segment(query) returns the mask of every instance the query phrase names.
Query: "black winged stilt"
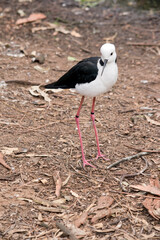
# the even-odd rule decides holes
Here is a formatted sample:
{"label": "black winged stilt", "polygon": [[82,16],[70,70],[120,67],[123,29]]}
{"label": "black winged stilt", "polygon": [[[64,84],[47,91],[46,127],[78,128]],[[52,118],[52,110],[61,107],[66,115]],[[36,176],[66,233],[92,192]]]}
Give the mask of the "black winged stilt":
{"label": "black winged stilt", "polygon": [[91,117],[93,124],[97,145],[98,152],[97,155],[97,160],[100,156],[105,159],[105,156],[101,153],[99,145],[99,141],[96,127],[95,122],[94,110],[96,97],[99,95],[109,91],[116,82],[118,76],[117,57],[114,44],[106,43],[100,49],[101,57],[91,57],[83,60],[79,62],[74,66],[57,81],[49,84],[45,85],[45,88],[50,89],[74,89],[82,95],[81,101],[75,118],[76,120],[79,135],[82,154],[83,166],[84,167],[87,165],[94,167],[93,165],[88,162],[90,160],[86,160],[85,157],[82,140],[79,122],[80,111],[84,100],[85,96],[93,98],[93,101],[91,111]]}

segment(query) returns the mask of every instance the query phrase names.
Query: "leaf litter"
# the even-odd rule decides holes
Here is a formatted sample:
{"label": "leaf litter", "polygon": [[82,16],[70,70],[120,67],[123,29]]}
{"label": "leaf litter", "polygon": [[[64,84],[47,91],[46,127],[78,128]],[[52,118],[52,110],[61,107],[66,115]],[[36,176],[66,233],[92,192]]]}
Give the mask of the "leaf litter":
{"label": "leaf litter", "polygon": [[153,178],[150,179],[150,184],[148,185],[131,185],[131,187],[136,189],[150,193],[152,193],[147,195],[145,200],[142,202],[143,206],[147,209],[150,215],[154,218],[158,220],[159,218],[160,220],[160,197],[154,198],[153,195],[157,195],[160,196],[160,183],[158,178],[155,179]]}
{"label": "leaf litter", "polygon": [[53,179],[55,183],[56,187],[55,194],[58,199],[60,197],[60,193],[62,186],[62,181],[60,176],[60,172],[59,171],[55,171],[53,175]]}
{"label": "leaf litter", "polygon": [[47,16],[41,13],[33,13],[31,14],[30,14],[28,18],[21,18],[16,21],[16,25],[18,25],[26,23],[33,22],[39,20],[45,19],[46,17]]}
{"label": "leaf litter", "polygon": [[[159,144],[158,137],[157,125],[150,123],[142,117],[133,122],[131,120],[134,116],[142,113],[159,122],[155,115],[151,115],[149,108],[155,111],[158,103],[157,98],[149,98],[145,91],[147,84],[141,89],[135,87],[143,78],[148,81],[157,79],[158,65],[159,60],[152,54],[152,61],[148,64],[148,57],[150,53],[144,46],[129,46],[125,44],[126,34],[122,30],[128,20],[132,26],[137,25],[136,36],[132,33],[133,40],[140,36],[142,41],[143,36],[138,26],[140,22],[139,16],[133,14],[132,9],[129,15],[133,17],[128,19],[127,15],[121,15],[121,8],[116,15],[116,25],[114,15],[116,11],[103,5],[98,8],[86,10],[76,7],[82,14],[78,15],[70,14],[75,6],[63,7],[56,1],[52,1],[54,11],[48,11],[49,1],[39,5],[34,1],[28,4],[18,6],[10,1],[14,11],[10,10],[1,22],[1,30],[2,40],[10,42],[12,38],[18,45],[23,38],[25,45],[29,47],[28,53],[34,50],[43,52],[54,68],[54,75],[50,69],[44,73],[34,69],[29,57],[26,53],[24,58],[18,58],[20,51],[14,52],[8,57],[5,53],[0,60],[2,73],[2,79],[17,81],[24,79],[27,83],[31,79],[38,79],[39,84],[44,84],[44,77],[53,81],[60,77],[66,63],[65,70],[70,68],[74,63],[67,61],[67,56],[79,56],[76,61],[99,53],[98,49],[106,36],[105,23],[114,25],[115,30],[107,32],[107,36],[112,36],[116,32],[118,37],[107,39],[115,42],[120,57],[118,64],[121,70],[117,84],[112,92],[104,96],[97,98],[97,119],[101,119],[102,123],[99,134],[102,142],[102,148],[109,154],[111,162],[97,161],[99,167],[94,171],[90,169],[83,170],[77,162],[81,157],[76,129],[74,121],[74,115],[78,106],[80,97],[69,92],[52,94],[48,95],[53,104],[47,110],[44,98],[41,94],[36,97],[41,97],[43,104],[40,111],[34,103],[35,99],[22,85],[8,84],[4,91],[8,99],[1,98],[0,105],[1,110],[0,117],[8,120],[7,126],[1,123],[1,148],[6,147],[10,148],[15,147],[29,149],[29,154],[17,154],[13,152],[7,156],[7,162],[12,163],[18,171],[12,176],[6,174],[7,170],[1,165],[2,178],[0,182],[1,186],[0,203],[0,217],[3,228],[0,232],[7,239],[50,239],[71,239],[71,235],[67,237],[62,230],[55,225],[55,217],[61,218],[63,225],[78,220],[78,228],[90,234],[83,235],[82,239],[135,239],[159,239],[158,219],[151,216],[144,211],[142,205],[142,199],[146,198],[157,199],[158,195],[147,193],[131,194],[122,192],[119,186],[119,171],[124,175],[130,168],[136,171],[143,166],[137,157],[132,161],[118,165],[108,171],[106,167],[117,159],[127,156],[133,156],[134,151],[125,147],[126,142],[134,147],[141,146],[141,149],[158,149]],[[62,26],[62,28],[45,31],[32,33],[33,27],[47,27],[44,21],[37,21],[21,26],[15,25],[12,19],[17,19],[17,9],[25,9],[26,14],[37,9],[47,14],[48,19],[55,20],[57,16],[63,19],[67,16],[68,24],[58,23],[56,27]],[[146,154],[149,165],[146,173],[131,179],[132,185],[136,185],[136,181],[147,183],[150,174],[158,172],[157,164],[152,161],[153,155]],[[86,132],[84,138],[87,155],[92,157],[95,140],[90,128],[81,129]],[[63,175],[62,182],[66,180],[60,191],[60,198],[56,198],[52,175],[53,171],[60,171]],[[99,198],[105,193],[114,199],[115,204],[102,208],[106,203],[99,204]],[[87,109],[83,109],[86,115],[81,121],[87,123],[87,111],[90,107],[90,100],[85,102]],[[152,34],[156,39],[159,33],[155,28],[153,23],[152,33],[147,39],[152,40]],[[99,218],[92,224],[91,219],[96,215],[96,211],[102,211]],[[144,221],[131,221],[134,215],[148,222],[148,228]],[[142,15],[144,26],[148,26],[148,16]],[[152,210],[154,216],[158,216],[158,206],[155,202],[156,207]],[[145,113],[139,111],[145,106],[149,106]],[[82,39],[75,36],[78,32],[83,33]],[[99,28],[101,34],[91,33]],[[14,230],[11,237],[8,233],[8,229]],[[158,162],[158,151],[153,153]],[[129,134],[120,136],[120,130]],[[72,176],[67,180],[69,170]],[[86,24],[76,24],[82,20]],[[125,113],[125,109],[135,109]],[[104,216],[104,211],[112,213]],[[120,107],[123,113],[117,114]],[[24,123],[23,130],[19,122]],[[20,196],[28,200],[19,200]],[[82,48],[82,40],[86,49]],[[59,205],[53,202],[59,200]],[[33,194],[40,200],[34,199]],[[150,23],[154,21],[150,17]],[[59,142],[59,138],[65,140]],[[12,223],[16,221],[16,227]],[[3,52],[4,47],[0,45]],[[80,237],[75,234],[76,239]],[[156,20],[156,15],[152,14]],[[93,209],[99,205],[98,209]],[[16,230],[21,229],[21,233]],[[135,108],[136,103],[139,107]],[[76,171],[73,170],[71,163]]]}
{"label": "leaf litter", "polygon": [[11,170],[11,168],[4,160],[3,155],[0,151],[0,164],[2,165],[9,170]]}

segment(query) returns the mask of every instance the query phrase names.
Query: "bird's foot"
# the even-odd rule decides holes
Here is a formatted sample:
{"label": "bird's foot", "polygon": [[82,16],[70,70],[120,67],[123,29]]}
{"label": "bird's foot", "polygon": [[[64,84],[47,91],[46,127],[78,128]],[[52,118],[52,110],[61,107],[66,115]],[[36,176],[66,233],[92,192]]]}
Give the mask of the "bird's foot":
{"label": "bird's foot", "polygon": [[85,166],[89,166],[95,168],[96,168],[96,167],[88,162],[88,161],[92,161],[91,160],[87,160],[83,159],[83,168],[85,168]]}
{"label": "bird's foot", "polygon": [[103,159],[108,161],[109,159],[104,157],[106,156],[106,155],[99,153],[98,152],[96,159],[97,160],[99,158],[103,158]]}

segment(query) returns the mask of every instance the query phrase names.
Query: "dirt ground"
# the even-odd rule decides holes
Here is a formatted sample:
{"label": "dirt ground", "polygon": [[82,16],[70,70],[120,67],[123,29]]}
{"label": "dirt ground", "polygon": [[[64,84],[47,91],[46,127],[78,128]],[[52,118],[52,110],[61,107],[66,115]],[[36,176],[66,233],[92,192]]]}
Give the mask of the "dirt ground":
{"label": "dirt ground", "polygon": [[[55,0],[9,1],[2,0],[0,4],[0,120],[0,156],[11,169],[0,164],[0,239],[41,239],[45,240],[58,239],[109,239],[113,240],[160,239],[160,194],[151,193],[147,199],[147,191],[136,190],[132,185],[150,186],[155,184],[157,191],[160,167],[159,148],[160,133],[159,129],[160,125],[160,18],[159,11],[144,11],[133,8],[118,5],[109,5],[107,1],[92,8],[83,7],[74,1]],[[99,48],[105,41],[110,41],[116,45],[118,60],[119,75],[118,80],[112,91],[97,98],[95,111],[97,128],[99,135],[101,150],[110,159],[106,161],[102,159],[95,160],[97,152],[94,133],[90,116],[92,99],[86,98],[81,114],[80,122],[84,146],[87,159],[93,159],[93,164],[97,167],[82,169],[81,154],[79,139],[74,118],[81,98],[78,94],[68,91],[56,93],[46,93],[42,90],[39,96],[34,96],[33,85],[45,84],[56,80],[78,61],[89,56],[99,56]],[[15,22],[25,13],[27,18],[31,13],[45,13],[46,19],[18,25]],[[125,157],[132,156],[146,151],[146,155],[122,162],[107,170],[109,165]],[[40,53],[43,64],[32,62],[34,52]],[[144,205],[146,200],[149,211]]]}

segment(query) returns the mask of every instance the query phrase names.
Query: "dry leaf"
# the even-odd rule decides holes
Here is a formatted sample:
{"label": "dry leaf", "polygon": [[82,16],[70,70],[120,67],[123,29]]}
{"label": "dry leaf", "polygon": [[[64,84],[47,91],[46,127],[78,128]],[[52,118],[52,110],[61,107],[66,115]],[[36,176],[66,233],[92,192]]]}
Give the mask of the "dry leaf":
{"label": "dry leaf", "polygon": [[101,210],[97,211],[95,216],[92,217],[91,222],[94,223],[98,220],[103,218],[107,216],[107,217],[111,216],[112,213],[110,209],[106,210],[102,209],[104,210]]}
{"label": "dry leaf", "polygon": [[58,32],[62,33],[66,35],[67,34],[71,34],[72,36],[80,38],[82,36],[79,33],[74,30],[70,31],[68,30],[63,26],[58,24],[47,22],[43,23],[46,25],[44,26],[36,27],[32,28],[32,33],[35,33],[37,31],[43,31],[53,29],[56,31],[52,34],[55,36],[59,33]]}
{"label": "dry leaf", "polygon": [[58,198],[60,199],[53,200],[52,203],[53,206],[60,206],[65,207],[62,205],[66,203],[66,199],[64,198]]}
{"label": "dry leaf", "polygon": [[107,209],[109,210],[104,209],[96,211],[96,215],[92,217],[91,222],[94,223],[98,220],[105,217],[108,217],[114,214],[125,212],[126,211],[122,208],[118,208],[114,209]]}
{"label": "dry leaf", "polygon": [[149,185],[144,186],[142,185],[130,185],[130,187],[143,191],[148,192],[152,194],[160,196],[160,189],[159,189],[156,187]]}
{"label": "dry leaf", "polygon": [[98,222],[100,223],[94,224],[94,228],[99,229],[103,229],[104,228],[104,224],[102,222]]}
{"label": "dry leaf", "polygon": [[1,151],[3,154],[10,155],[15,151],[17,152],[19,149],[17,148],[3,147]]}
{"label": "dry leaf", "polygon": [[153,226],[155,230],[159,231],[160,233],[160,223],[159,225]]}
{"label": "dry leaf", "polygon": [[0,151],[0,164],[4,166],[6,168],[10,170],[11,170],[10,166],[7,164],[5,162],[3,158],[3,155]]}
{"label": "dry leaf", "polygon": [[46,185],[48,183],[47,179],[40,179],[40,183],[41,181],[43,185]]}
{"label": "dry leaf", "polygon": [[[154,218],[158,220],[160,219],[160,198],[156,197],[158,198],[152,198],[152,195],[150,194],[146,195],[150,197],[146,197],[146,198],[143,202],[144,207],[148,210],[149,214]],[[150,179],[150,187],[155,188],[159,190],[160,190],[160,183],[158,178],[154,179]]]}
{"label": "dry leaf", "polygon": [[103,39],[106,41],[106,43],[109,42],[113,42],[117,35],[117,31],[113,36],[107,37]]}
{"label": "dry leaf", "polygon": [[148,122],[154,125],[160,126],[160,122],[154,120],[149,117],[150,116],[145,115],[146,118]]}
{"label": "dry leaf", "polygon": [[27,18],[21,18],[16,21],[16,25],[22,24],[35,21],[42,19],[45,19],[46,17],[47,16],[41,13],[33,13]]}
{"label": "dry leaf", "polygon": [[82,230],[74,225],[74,224],[67,222],[65,222],[65,226],[69,229],[72,234],[76,236],[85,236],[88,234],[83,230]]}
{"label": "dry leaf", "polygon": [[38,219],[39,221],[43,221],[42,214],[40,212],[38,215]]}
{"label": "dry leaf", "polygon": [[156,232],[152,232],[152,233],[148,235],[144,234],[140,235],[144,238],[143,239],[147,240],[148,238],[149,240],[154,239],[155,233]]}
{"label": "dry leaf", "polygon": [[65,210],[60,209],[56,207],[56,208],[51,207],[39,206],[35,206],[33,207],[39,210],[48,212],[57,213],[61,213]]}
{"label": "dry leaf", "polygon": [[62,181],[60,176],[60,172],[59,171],[55,171],[53,177],[56,187],[56,189],[55,193],[57,197],[60,197],[60,193],[62,185]]}
{"label": "dry leaf", "polygon": [[93,209],[96,210],[94,209],[98,210],[97,209],[107,208],[111,206],[114,201],[114,199],[112,197],[108,196],[101,196],[98,200],[98,202],[97,206]]}
{"label": "dry leaf", "polygon": [[85,223],[88,217],[88,213],[89,212],[85,211],[74,221],[74,225],[77,227],[79,227]]}
{"label": "dry leaf", "polygon": [[71,173],[69,173],[68,177],[66,179],[62,184],[62,186],[65,186],[68,182],[71,176]]}
{"label": "dry leaf", "polygon": [[42,96],[44,99],[46,101],[50,103],[51,101],[51,100],[46,92],[46,91],[41,90],[39,86],[33,86],[29,88],[29,91],[31,95],[38,97],[38,96]]}
{"label": "dry leaf", "polygon": [[72,36],[80,38],[81,37],[82,37],[79,33],[74,30],[73,30],[70,32]]}
{"label": "dry leaf", "polygon": [[51,69],[48,67],[42,67],[38,65],[37,65],[33,67],[35,68],[34,69],[42,73],[46,73]]}
{"label": "dry leaf", "polygon": [[79,195],[73,191],[71,190],[70,192],[74,197],[79,198]]}
{"label": "dry leaf", "polygon": [[[59,31],[60,32],[64,34],[68,34],[71,32],[64,27],[60,25],[54,23],[46,22],[45,21],[45,26],[47,23],[47,26],[36,27],[32,28],[32,33],[36,32],[37,31],[42,31],[51,29],[55,29],[56,35]],[[55,36],[55,33],[54,34]]]}

